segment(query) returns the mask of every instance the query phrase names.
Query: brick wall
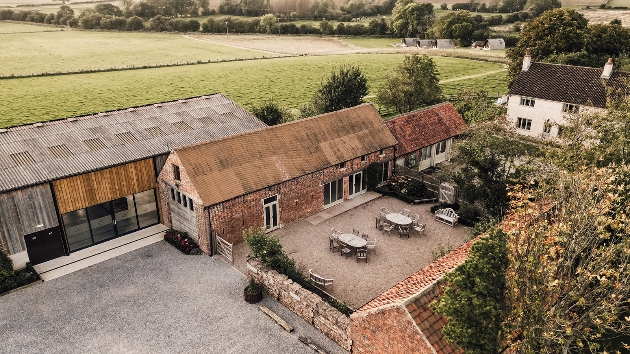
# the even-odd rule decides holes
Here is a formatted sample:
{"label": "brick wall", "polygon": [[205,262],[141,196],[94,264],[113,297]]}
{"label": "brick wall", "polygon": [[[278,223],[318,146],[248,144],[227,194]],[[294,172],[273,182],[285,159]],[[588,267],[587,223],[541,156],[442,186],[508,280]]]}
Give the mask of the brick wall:
{"label": "brick wall", "polygon": [[344,177],[344,200],[348,199],[348,176],[352,174],[366,169],[369,164],[375,162],[382,162],[393,159],[394,148],[387,148],[382,156],[378,151],[366,156],[366,161],[362,162],[360,157],[347,161],[345,168],[340,169],[338,165],[284,182],[243,196],[238,197],[210,207],[211,229],[216,231],[219,236],[234,244],[243,242],[242,233],[251,227],[264,227],[264,212],[262,200],[274,195],[278,195],[279,226],[310,216],[324,209],[324,184],[337,179]]}
{"label": "brick wall", "polygon": [[[201,250],[207,254],[211,252],[209,217],[207,211],[203,209],[203,204],[180,161],[176,153],[171,153],[167,159],[165,164],[158,178],[158,192],[160,196],[160,211],[162,215],[163,224],[169,228],[173,227],[172,215],[170,207],[170,203],[176,202],[172,200],[170,193],[170,188],[173,188],[189,196],[193,200],[194,210],[189,213],[194,213],[198,240],[197,240]],[[173,165],[180,166],[180,180],[176,181],[174,178]]]}
{"label": "brick wall", "polygon": [[258,283],[262,284],[267,294],[274,299],[277,300],[289,309],[298,315],[308,323],[312,325],[345,349],[350,351],[352,347],[352,341],[350,340],[349,331],[350,319],[324,301],[317,295],[305,289],[292,281],[285,275],[279,273],[266,267],[257,259],[252,258],[248,260],[247,276],[254,278]]}
{"label": "brick wall", "polygon": [[356,313],[351,316],[350,330],[352,343],[352,352],[364,354],[371,353],[407,354],[411,353],[418,354],[431,354],[435,353],[403,304],[396,304],[382,308],[360,313]]}

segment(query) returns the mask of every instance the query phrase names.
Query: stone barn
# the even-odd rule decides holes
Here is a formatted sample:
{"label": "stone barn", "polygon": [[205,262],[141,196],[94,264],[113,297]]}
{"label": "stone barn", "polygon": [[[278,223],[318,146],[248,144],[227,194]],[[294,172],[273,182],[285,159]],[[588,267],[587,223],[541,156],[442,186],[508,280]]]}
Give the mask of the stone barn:
{"label": "stone barn", "polygon": [[42,263],[109,240],[161,223],[157,187],[157,178],[171,150],[176,147],[223,137],[265,127],[264,123],[223,95],[210,95],[120,110],[9,128],[0,130],[0,248],[9,254],[18,269],[29,261],[34,264]]}
{"label": "stone barn", "polygon": [[166,226],[188,225],[185,230],[196,235],[203,251],[210,254],[217,253],[213,247],[217,237],[233,244],[243,241],[243,231],[253,227],[273,230],[293,221],[304,218],[366,192],[366,168],[375,163],[380,169],[377,179],[386,180],[390,174],[396,141],[371,103],[203,143],[175,149],[168,158],[159,178],[162,217]]}

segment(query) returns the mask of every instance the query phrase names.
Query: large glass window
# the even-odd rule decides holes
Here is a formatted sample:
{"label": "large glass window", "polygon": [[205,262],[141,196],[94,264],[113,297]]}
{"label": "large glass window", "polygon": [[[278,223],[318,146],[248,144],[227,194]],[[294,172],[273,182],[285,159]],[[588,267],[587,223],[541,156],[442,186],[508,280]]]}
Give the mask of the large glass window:
{"label": "large glass window", "polygon": [[338,201],[343,199],[343,178],[324,184],[324,205],[332,204]]}
{"label": "large glass window", "polygon": [[139,227],[142,228],[153,225],[159,223],[159,219],[154,189],[146,191],[134,194],[134,196],[138,215]]}
{"label": "large glass window", "polygon": [[366,188],[366,173],[365,175],[362,171],[349,176],[349,195],[350,197],[359,193],[365,190]]}
{"label": "large glass window", "polygon": [[112,202],[114,208],[116,224],[119,234],[124,234],[132,232],[138,229],[135,206],[134,203],[133,196],[130,195],[125,197],[120,198],[113,201]]}
{"label": "large glass window", "polygon": [[69,247],[71,252],[78,249],[91,245],[92,241],[88,217],[85,209],[82,209],[63,214],[62,218]]}
{"label": "large glass window", "polygon": [[88,207],[87,211],[90,221],[90,227],[92,231],[92,237],[95,243],[114,237],[115,235],[113,220],[109,202],[105,202],[100,204]]}

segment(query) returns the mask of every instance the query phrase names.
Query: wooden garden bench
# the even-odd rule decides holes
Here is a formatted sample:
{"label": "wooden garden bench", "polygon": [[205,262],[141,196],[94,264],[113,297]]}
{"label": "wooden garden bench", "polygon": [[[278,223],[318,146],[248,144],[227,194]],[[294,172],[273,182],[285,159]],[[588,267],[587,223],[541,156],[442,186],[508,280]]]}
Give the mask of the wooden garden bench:
{"label": "wooden garden bench", "polygon": [[310,280],[314,283],[322,286],[326,286],[328,285],[332,286],[333,284],[333,279],[331,279],[325,278],[316,274],[312,272],[312,269],[309,270]]}
{"label": "wooden garden bench", "polygon": [[458,221],[458,216],[454,211],[452,208],[446,208],[444,209],[440,209],[435,212],[435,219],[440,222],[450,225],[452,228]]}

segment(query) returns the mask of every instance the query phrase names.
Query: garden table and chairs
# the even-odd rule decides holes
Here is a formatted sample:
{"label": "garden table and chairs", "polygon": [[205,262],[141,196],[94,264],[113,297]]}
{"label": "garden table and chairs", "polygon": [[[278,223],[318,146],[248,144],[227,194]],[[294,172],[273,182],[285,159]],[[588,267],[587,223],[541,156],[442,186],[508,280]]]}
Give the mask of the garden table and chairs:
{"label": "garden table and chairs", "polygon": [[340,255],[346,255],[346,257],[354,250],[366,247],[368,241],[361,237],[354,234],[342,234],[337,237],[342,246],[340,250]]}
{"label": "garden table and chairs", "polygon": [[391,232],[391,228],[395,227],[395,225],[402,226],[404,226],[408,228],[412,223],[412,219],[410,217],[397,213],[391,213],[386,215],[386,219],[392,223],[390,230]]}

